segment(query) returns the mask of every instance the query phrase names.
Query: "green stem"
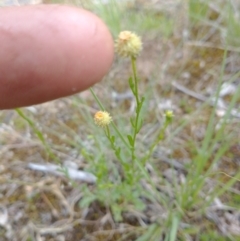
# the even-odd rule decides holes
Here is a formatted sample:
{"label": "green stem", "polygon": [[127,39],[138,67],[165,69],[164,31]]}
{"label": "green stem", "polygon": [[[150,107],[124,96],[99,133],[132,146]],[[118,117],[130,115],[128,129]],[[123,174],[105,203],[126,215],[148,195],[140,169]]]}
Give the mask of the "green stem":
{"label": "green stem", "polygon": [[140,104],[138,90],[138,82],[137,75],[136,62],[136,58],[132,57],[131,56],[131,61],[133,73],[134,83],[135,90],[134,88],[135,92],[135,96],[137,103],[138,106]]}
{"label": "green stem", "polygon": [[[128,143],[123,136],[114,123],[112,122],[111,124],[113,127],[115,131],[119,137],[128,149],[129,150],[131,150],[130,145],[129,147]],[[102,104],[98,97],[96,95],[92,88],[90,88],[90,91],[94,98],[98,104],[102,111],[106,110],[105,109]]]}
{"label": "green stem", "polygon": [[169,124],[168,120],[167,122],[166,120],[163,126],[160,130],[158,135],[157,136],[156,140],[154,141],[150,147],[148,152],[146,156],[143,158],[142,162],[145,166],[146,161],[150,158],[155,148],[158,144],[159,142],[163,140],[164,136],[164,134]]}
{"label": "green stem", "polygon": [[136,59],[133,57],[131,57],[131,61],[133,74],[134,84],[134,93],[133,93],[135,97],[136,101],[136,115],[134,123],[133,134],[133,139],[131,147],[131,153],[132,165],[134,171],[135,159],[136,159],[135,152],[136,138],[139,130],[139,121],[141,105],[139,98],[138,87],[137,71],[136,66]]}
{"label": "green stem", "polygon": [[41,131],[39,131],[35,124],[31,119],[27,117],[21,109],[17,108],[15,110],[18,114],[21,117],[30,125],[36,135],[43,145],[47,152],[50,157],[53,158],[59,165],[60,161],[59,158],[52,152],[50,147],[48,145]]}
{"label": "green stem", "polygon": [[90,88],[90,91],[93,96],[95,100],[98,104],[102,111],[106,110],[105,109],[102,104],[98,97],[96,95],[92,88]]}
{"label": "green stem", "polygon": [[128,149],[130,152],[131,148],[128,144],[126,140],[125,140],[123,136],[114,123],[113,121],[111,124],[113,127],[115,131],[118,135],[122,141]]}
{"label": "green stem", "polygon": [[117,148],[113,141],[112,141],[109,127],[107,126],[106,125],[105,132],[106,136],[108,139],[110,143],[112,148],[115,152],[115,154],[117,158],[117,160],[118,158],[120,162],[123,166],[124,164],[124,162],[120,155],[118,157],[116,154]]}
{"label": "green stem", "polygon": [[164,197],[164,194],[159,192],[157,189],[156,185],[153,181],[149,174],[143,165],[136,159],[136,164],[144,177],[145,177],[147,181],[148,180],[151,185],[152,189],[156,191],[155,193],[156,195],[166,208],[169,206],[168,202],[166,201],[166,197]]}
{"label": "green stem", "polygon": [[135,97],[136,103],[136,116],[134,121],[134,125],[132,139],[131,148],[132,170],[133,171],[134,171],[135,161],[136,160],[135,151],[136,141],[137,135],[139,131],[139,120],[142,104],[143,103],[139,100],[138,85],[137,71],[136,64],[136,58],[132,57],[131,56],[131,60],[133,75],[133,79],[134,85],[132,90]]}
{"label": "green stem", "polygon": [[171,227],[170,232],[169,241],[175,241],[177,238],[177,233],[180,221],[180,219],[179,214],[173,214]]}

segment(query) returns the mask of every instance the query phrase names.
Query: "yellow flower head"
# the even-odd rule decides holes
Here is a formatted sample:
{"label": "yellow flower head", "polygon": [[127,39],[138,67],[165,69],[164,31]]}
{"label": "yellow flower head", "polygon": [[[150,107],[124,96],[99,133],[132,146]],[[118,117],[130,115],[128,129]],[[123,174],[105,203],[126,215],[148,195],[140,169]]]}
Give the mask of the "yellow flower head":
{"label": "yellow flower head", "polygon": [[105,127],[110,124],[110,123],[112,120],[112,118],[108,112],[104,111],[99,111],[97,112],[96,112],[94,116],[94,120],[95,124],[101,127]]}
{"label": "yellow flower head", "polygon": [[119,35],[117,40],[115,42],[115,49],[119,56],[124,57],[132,57],[136,58],[140,53],[142,49],[142,43],[141,38],[134,33],[133,33],[129,31],[121,31]]}

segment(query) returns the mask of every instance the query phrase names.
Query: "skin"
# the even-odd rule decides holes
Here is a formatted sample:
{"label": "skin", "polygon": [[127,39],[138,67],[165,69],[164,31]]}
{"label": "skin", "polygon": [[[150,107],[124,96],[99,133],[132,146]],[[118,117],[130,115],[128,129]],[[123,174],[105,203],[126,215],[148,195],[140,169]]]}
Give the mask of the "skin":
{"label": "skin", "polygon": [[93,14],[87,11],[67,6],[53,5],[41,5],[37,6],[13,7],[0,8],[0,109],[7,109],[37,104],[69,95],[85,90],[103,78],[108,71],[113,61],[113,43],[111,35],[103,22]]}

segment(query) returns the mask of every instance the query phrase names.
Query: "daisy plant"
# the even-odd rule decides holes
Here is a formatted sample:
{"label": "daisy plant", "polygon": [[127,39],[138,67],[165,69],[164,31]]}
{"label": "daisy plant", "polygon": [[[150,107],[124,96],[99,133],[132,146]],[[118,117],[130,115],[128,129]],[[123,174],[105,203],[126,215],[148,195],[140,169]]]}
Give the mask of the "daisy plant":
{"label": "daisy plant", "polygon": [[[94,118],[94,123],[103,129],[112,149],[120,165],[121,174],[120,181],[116,181],[116,184],[112,183],[98,185],[103,180],[98,180],[96,194],[97,198],[106,203],[106,194],[108,190],[111,193],[115,193],[115,195],[110,195],[108,200],[116,219],[121,219],[121,211],[125,210],[120,209],[118,204],[122,197],[129,199],[129,203],[133,203],[135,207],[143,208],[145,206],[141,202],[139,196],[143,194],[143,189],[141,186],[139,181],[143,178],[147,178],[151,183],[151,180],[145,168],[146,163],[152,155],[155,148],[164,137],[164,134],[167,127],[172,121],[173,115],[172,111],[167,111],[165,114],[165,121],[159,131],[156,138],[150,146],[147,153],[140,157],[137,148],[137,136],[141,129],[144,123],[141,112],[142,112],[145,96],[140,96],[139,89],[139,80],[137,70],[137,65],[136,61],[142,50],[142,43],[141,38],[131,31],[121,31],[115,43],[115,52],[121,57],[131,59],[132,74],[128,80],[130,88],[134,96],[136,106],[134,114],[129,120],[131,127],[130,134],[123,134],[126,130],[119,130],[110,114],[105,109],[100,101],[92,89],[91,92],[93,95],[101,110],[95,113]],[[115,139],[119,139],[126,148],[122,148],[118,141]],[[113,200],[109,201],[112,197]],[[112,192],[109,190],[112,188]]]}

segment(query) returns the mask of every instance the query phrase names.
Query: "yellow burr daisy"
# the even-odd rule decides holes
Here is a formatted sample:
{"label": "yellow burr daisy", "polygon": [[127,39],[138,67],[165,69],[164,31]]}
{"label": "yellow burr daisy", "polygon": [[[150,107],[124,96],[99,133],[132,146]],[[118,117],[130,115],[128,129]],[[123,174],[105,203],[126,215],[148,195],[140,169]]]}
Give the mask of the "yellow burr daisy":
{"label": "yellow burr daisy", "polygon": [[109,125],[112,120],[112,118],[108,112],[104,111],[100,111],[96,112],[94,116],[94,120],[95,124],[101,127],[105,127]]}
{"label": "yellow burr daisy", "polygon": [[142,49],[142,43],[141,38],[134,33],[129,31],[121,31],[116,41],[115,42],[115,49],[118,55],[122,57],[132,57],[136,58],[140,53]]}

